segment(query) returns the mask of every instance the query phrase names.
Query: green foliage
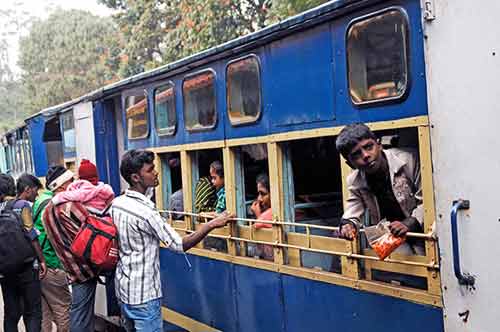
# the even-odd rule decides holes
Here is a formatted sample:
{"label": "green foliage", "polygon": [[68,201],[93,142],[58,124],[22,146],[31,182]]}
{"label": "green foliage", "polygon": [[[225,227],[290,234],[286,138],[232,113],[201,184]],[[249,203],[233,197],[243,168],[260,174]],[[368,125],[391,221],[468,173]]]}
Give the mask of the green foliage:
{"label": "green foliage", "polygon": [[117,79],[121,40],[114,23],[110,19],[98,17],[84,11],[74,10],[65,11],[56,9],[46,20],[38,20],[33,23],[28,36],[20,39],[20,54],[18,63],[22,70],[22,80],[24,92],[24,107],[30,114],[47,107],[67,101],[80,96]]}
{"label": "green foliage", "polygon": [[279,21],[302,12],[320,5],[329,1],[330,0],[273,0],[273,7],[270,16],[271,20]]}

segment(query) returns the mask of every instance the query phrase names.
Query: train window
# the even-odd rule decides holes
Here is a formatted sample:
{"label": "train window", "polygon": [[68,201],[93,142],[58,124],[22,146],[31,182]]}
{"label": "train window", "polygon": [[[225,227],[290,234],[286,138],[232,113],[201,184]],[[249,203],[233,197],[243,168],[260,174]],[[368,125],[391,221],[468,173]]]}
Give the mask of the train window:
{"label": "train window", "polygon": [[[292,226],[287,229],[289,243],[297,241],[308,233],[312,236],[311,243],[318,241],[328,241],[334,235],[331,230],[321,229],[322,226],[338,226],[343,212],[342,203],[342,185],[339,154],[335,148],[335,138],[328,137],[307,139],[290,142],[286,145],[285,152],[286,157],[285,168],[288,177],[293,180],[288,183],[287,191],[291,201],[287,210],[287,219],[299,224],[310,225],[308,232],[305,226]],[[341,269],[340,257],[338,256],[302,250],[294,255],[303,267],[313,268],[340,273]],[[290,258],[293,253],[289,252]]]}
{"label": "train window", "polygon": [[[161,154],[162,176],[162,188],[163,206],[165,210],[181,212],[185,210],[184,205],[182,187],[182,178],[181,171],[180,152],[172,152],[172,153]],[[184,215],[180,214],[172,213],[172,220],[184,220]]]}
{"label": "train window", "polygon": [[250,56],[233,62],[228,65],[226,71],[227,105],[228,115],[232,125],[236,125],[254,122],[259,118],[261,107],[261,96],[260,71],[258,59],[254,56]]}
{"label": "train window", "polygon": [[395,99],[404,95],[408,85],[408,24],[406,16],[399,10],[394,9],[369,18],[358,21],[351,25],[347,34],[347,52],[349,87],[352,101],[356,104],[361,104],[380,100]]}
{"label": "train window", "polygon": [[156,128],[158,135],[170,135],[174,134],[176,125],[176,113],[175,104],[174,87],[172,83],[168,83],[168,84],[160,87],[154,90],[154,101],[155,99],[154,107]]}
{"label": "train window", "polygon": [[[196,218],[196,223],[204,222],[222,212],[226,211],[226,203],[225,184],[222,149],[207,149],[193,152],[192,163],[193,199],[193,210],[202,216]],[[214,237],[206,237],[203,242],[203,248],[221,252],[227,252],[227,243],[225,239]]]}
{"label": "train window", "polygon": [[148,123],[147,104],[147,99],[145,95],[140,93],[135,95],[127,96],[125,101],[126,113],[127,126],[128,136],[129,139],[136,139],[143,138],[147,137],[149,129]]}
{"label": "train window", "polygon": [[215,82],[215,73],[209,70],[188,77],[183,82],[183,107],[186,129],[192,131],[213,128],[216,123],[216,105]]}
{"label": "train window", "polygon": [[61,122],[63,137],[64,154],[72,153],[76,153],[76,138],[74,118],[73,112],[72,110],[61,114]]}

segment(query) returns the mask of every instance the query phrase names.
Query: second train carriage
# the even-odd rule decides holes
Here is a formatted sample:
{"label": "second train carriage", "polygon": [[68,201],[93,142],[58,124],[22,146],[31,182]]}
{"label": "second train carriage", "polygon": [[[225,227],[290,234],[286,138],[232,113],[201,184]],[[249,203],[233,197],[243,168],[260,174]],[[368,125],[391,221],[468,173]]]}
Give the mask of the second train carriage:
{"label": "second train carriage", "polygon": [[[81,158],[96,160],[101,179],[111,184],[117,193],[125,188],[118,171],[119,158],[127,148],[147,148],[155,152],[162,183],[155,193],[157,205],[168,218],[169,202],[174,191],[183,191],[184,217],[168,220],[180,233],[187,234],[203,222],[193,205],[195,181],[207,174],[210,161],[223,161],[228,210],[237,212],[238,222],[213,234],[217,241],[207,241],[189,252],[189,266],[183,256],[161,250],[165,331],[258,331],[367,330],[493,331],[492,306],[485,305],[489,296],[485,292],[498,293],[498,269],[473,267],[482,274],[465,278],[460,265],[458,239],[468,252],[485,252],[473,237],[457,234],[456,218],[467,205],[458,200],[452,211],[452,228],[448,217],[453,199],[481,196],[472,183],[487,185],[480,176],[476,182],[462,177],[466,170],[459,164],[451,168],[447,161],[465,162],[445,137],[459,137],[446,119],[457,108],[475,103],[467,94],[437,94],[454,89],[459,76],[450,69],[445,57],[465,60],[464,49],[446,34],[467,11],[467,1],[435,5],[433,1],[335,1],[258,32],[160,68],[110,85],[69,103],[45,111],[27,120],[37,176],[43,176],[49,163],[64,162],[70,167]],[[347,193],[345,179],[350,170],[334,148],[335,138],[344,124],[366,122],[388,145],[415,148],[420,156],[425,217],[425,256],[393,256],[380,262],[362,239],[350,243],[334,236]],[[269,173],[274,225],[268,230],[254,230],[248,207],[256,195],[255,177],[262,172]],[[257,245],[273,246],[273,261],[255,258]],[[464,217],[492,219],[492,209],[482,204],[484,211],[473,210]],[[9,133],[3,140],[7,168],[17,145],[8,142]],[[469,135],[463,145],[482,152],[480,140]],[[477,49],[486,50],[492,30],[476,41]],[[479,7],[478,15],[484,17],[497,6],[490,3]],[[474,128],[489,128],[493,125],[468,118]],[[445,173],[454,173],[463,183],[465,191]],[[498,169],[498,158],[493,158],[486,169]],[[489,114],[486,107],[492,103],[483,100],[482,114]],[[478,81],[477,72],[468,71],[469,78]],[[473,256],[466,254],[464,264],[471,265]],[[492,234],[499,233],[488,224],[484,227]],[[498,251],[498,245],[488,244],[492,252]],[[469,90],[476,91],[478,86],[464,84]],[[498,139],[482,131],[493,143]],[[459,225],[471,233],[472,226]],[[496,72],[490,68],[487,80]],[[480,57],[472,51],[471,59]]]}

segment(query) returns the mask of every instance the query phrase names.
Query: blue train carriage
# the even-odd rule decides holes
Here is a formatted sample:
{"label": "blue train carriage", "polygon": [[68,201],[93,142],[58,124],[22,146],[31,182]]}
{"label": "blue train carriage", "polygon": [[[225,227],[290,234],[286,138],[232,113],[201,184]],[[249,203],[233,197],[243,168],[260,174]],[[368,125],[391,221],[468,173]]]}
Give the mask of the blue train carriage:
{"label": "blue train carriage", "polygon": [[3,134],[0,151],[0,163],[1,171],[16,177],[25,172],[33,172],[33,160],[31,151],[32,147],[27,126],[24,124]]}
{"label": "blue train carriage", "polygon": [[33,170],[35,175],[43,179],[49,167],[55,165],[63,165],[75,172],[80,160],[84,158],[89,160],[95,162],[95,152],[93,118],[93,103],[82,97],[77,99],[45,109],[30,117],[25,120],[29,134],[34,162]]}
{"label": "blue train carriage", "polygon": [[[162,278],[164,291],[163,312],[167,331],[304,331],[336,329],[350,331],[365,329],[372,331],[400,330],[421,331],[423,321],[427,331],[444,331],[440,260],[433,228],[435,215],[425,58],[423,12],[418,1],[335,1],[260,31],[179,61],[106,87],[93,96],[96,143],[96,157],[101,171],[115,187],[124,188],[118,173],[118,158],[126,149],[147,148],[157,153],[157,166],[161,174],[161,186],[156,192],[156,202],[171,224],[184,235],[198,228],[203,221],[194,205],[195,185],[200,177],[207,176],[210,163],[218,159],[224,166],[227,209],[238,214],[238,223],[212,233],[211,238],[189,252],[190,268],[183,256],[161,249]],[[384,145],[414,148],[420,155],[425,215],[425,256],[392,255],[384,261],[378,260],[362,239],[350,242],[334,237],[346,197],[346,179],[350,169],[335,150],[335,139],[343,126],[355,122],[365,122],[382,138]],[[261,173],[269,173],[274,225],[269,229],[254,229],[249,206],[256,196],[256,176]],[[181,191],[185,213],[168,214],[171,195]],[[259,254],[259,248],[272,246],[272,260]]]}

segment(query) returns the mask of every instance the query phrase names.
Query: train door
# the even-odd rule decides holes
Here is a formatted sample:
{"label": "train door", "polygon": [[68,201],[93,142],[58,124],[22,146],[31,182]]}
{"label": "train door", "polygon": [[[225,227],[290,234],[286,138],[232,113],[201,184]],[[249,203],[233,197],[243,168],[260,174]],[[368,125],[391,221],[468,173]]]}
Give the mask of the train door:
{"label": "train door", "polygon": [[111,99],[102,100],[94,102],[94,108],[93,121],[95,132],[95,143],[96,163],[100,178],[104,182],[110,184],[117,195],[121,192],[121,187],[119,171],[119,140],[117,128],[117,121],[121,121],[121,116],[119,111],[117,111],[115,99]]}
{"label": "train door", "polygon": [[86,103],[82,103],[75,105],[73,110],[76,141],[76,164],[79,165],[82,159],[87,159],[94,163],[96,162],[95,153],[95,139],[94,134],[93,113],[92,102],[88,102]]}
{"label": "train door", "polygon": [[428,6],[424,19],[429,112],[437,225],[440,246],[441,268],[444,308],[444,323],[446,331],[462,332],[469,331],[498,331],[497,313],[500,302],[500,269],[498,265],[500,254],[500,213],[498,209],[500,198],[498,191],[500,187],[500,157],[496,151],[500,144],[498,103],[500,67],[500,39],[498,33],[500,25],[495,14],[500,12],[500,2],[492,1],[476,3],[465,0],[448,1],[424,1]]}

